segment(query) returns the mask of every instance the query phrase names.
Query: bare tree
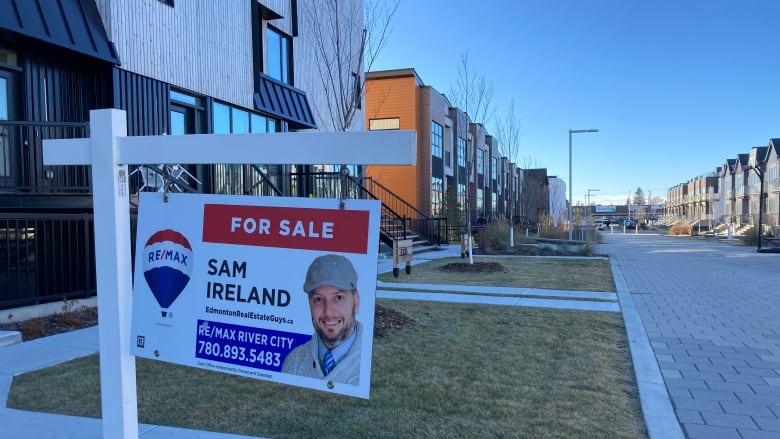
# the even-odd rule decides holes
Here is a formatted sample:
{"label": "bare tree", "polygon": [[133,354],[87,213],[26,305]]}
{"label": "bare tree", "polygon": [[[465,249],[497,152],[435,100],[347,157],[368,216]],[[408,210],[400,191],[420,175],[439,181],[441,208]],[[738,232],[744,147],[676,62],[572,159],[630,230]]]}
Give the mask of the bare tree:
{"label": "bare tree", "polygon": [[501,153],[512,163],[519,163],[520,143],[522,135],[522,129],[519,118],[515,114],[515,102],[513,98],[509,104],[506,112],[503,117],[498,118],[496,126],[496,136],[499,141],[499,148]]}
{"label": "bare tree", "polygon": [[495,112],[492,107],[493,87],[492,82],[488,82],[484,75],[479,75],[471,69],[469,64],[468,51],[461,56],[461,63],[455,85],[450,90],[449,97],[452,103],[457,107],[468,114],[471,120],[478,123],[487,124],[493,116]]}
{"label": "bare tree", "polygon": [[[488,122],[493,115],[492,103],[493,85],[487,81],[483,75],[479,75],[470,68],[468,57],[468,51],[462,55],[456,83],[450,90],[449,99],[452,104],[467,114],[472,122],[479,123],[483,125]],[[469,263],[473,264],[473,259],[471,245],[471,219],[472,219],[470,190],[468,188],[465,195],[466,233],[465,238],[468,244]],[[468,185],[474,180],[473,176],[476,153],[476,138],[466,154],[466,180]]]}
{"label": "bare tree", "polygon": [[[499,148],[501,152],[514,167],[516,167],[520,150],[520,142],[522,135],[521,126],[519,120],[515,115],[515,104],[514,99],[512,99],[503,117],[499,117],[496,127],[496,136],[499,142]],[[518,188],[514,187],[515,178],[511,178],[509,182],[509,193],[507,210],[509,214],[510,234],[510,246],[514,246],[514,225],[512,199]]]}
{"label": "bare tree", "polygon": [[399,4],[399,0],[392,2],[377,0],[356,1],[318,0],[316,8],[305,8],[305,20],[312,43],[319,75],[326,100],[325,106],[315,108],[319,121],[326,125],[320,128],[330,131],[345,131],[362,128],[363,120],[355,120],[355,116],[362,107],[365,87],[365,71],[369,71],[386,44],[391,33],[390,24]]}
{"label": "bare tree", "polygon": [[540,169],[544,167],[540,161],[534,157],[529,155],[521,157],[519,161],[518,166],[523,169]]}

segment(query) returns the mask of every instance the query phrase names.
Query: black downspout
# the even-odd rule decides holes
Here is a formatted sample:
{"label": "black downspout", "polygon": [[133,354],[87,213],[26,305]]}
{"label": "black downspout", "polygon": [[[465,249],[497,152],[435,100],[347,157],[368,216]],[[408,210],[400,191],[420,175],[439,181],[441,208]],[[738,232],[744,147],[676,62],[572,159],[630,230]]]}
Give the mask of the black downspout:
{"label": "black downspout", "polygon": [[758,230],[758,234],[757,253],[762,251],[761,243],[762,237],[762,218],[763,214],[764,184],[763,172],[759,166],[753,169],[759,177],[760,181],[759,206]]}

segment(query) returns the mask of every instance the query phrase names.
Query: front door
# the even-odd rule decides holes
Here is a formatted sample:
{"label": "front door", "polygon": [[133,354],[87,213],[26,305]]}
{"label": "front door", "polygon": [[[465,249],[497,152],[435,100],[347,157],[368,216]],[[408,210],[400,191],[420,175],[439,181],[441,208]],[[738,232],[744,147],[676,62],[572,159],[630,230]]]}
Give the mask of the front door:
{"label": "front door", "polygon": [[17,183],[19,163],[18,162],[18,132],[19,128],[3,124],[3,121],[13,121],[18,120],[18,106],[17,93],[18,83],[16,80],[16,73],[6,70],[0,69],[0,190],[12,190],[16,187]]}

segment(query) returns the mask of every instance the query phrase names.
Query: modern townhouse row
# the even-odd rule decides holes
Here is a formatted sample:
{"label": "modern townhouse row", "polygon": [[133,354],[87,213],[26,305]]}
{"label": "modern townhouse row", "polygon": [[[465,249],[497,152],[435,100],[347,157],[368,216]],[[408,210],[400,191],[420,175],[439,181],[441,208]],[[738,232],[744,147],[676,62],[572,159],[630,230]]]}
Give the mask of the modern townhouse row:
{"label": "modern townhouse row", "polygon": [[[0,1],[0,309],[95,294],[94,249],[90,170],[81,166],[43,166],[41,145],[44,139],[88,137],[89,110],[113,107],[127,112],[127,135],[175,135],[208,133],[259,133],[307,130],[326,125],[329,97],[316,67],[324,45],[312,28],[328,9],[313,1],[281,0],[54,0],[46,2],[30,1]],[[164,176],[176,178],[179,190],[214,193],[273,195],[317,195],[308,167],[257,163],[252,165],[198,165],[174,164],[131,167],[130,191],[159,190]],[[356,56],[361,47],[363,23],[363,0],[338,1],[344,27],[325,31],[341,32]],[[362,71],[348,71],[349,85],[359,92],[363,77]],[[355,125],[341,128],[362,130],[363,116],[359,105]]]}
{"label": "modern townhouse row", "polygon": [[448,98],[433,87],[425,84],[413,68],[393,70],[366,72],[366,95],[365,114],[367,130],[411,129],[417,132],[417,165],[405,167],[367,166],[365,173],[411,204],[425,216],[443,216],[449,190],[451,199],[456,201],[463,216],[469,215],[472,223],[483,217],[487,220],[512,217],[517,222],[537,223],[552,214],[558,224],[565,215],[565,182],[549,175],[546,169],[523,169],[502,154],[497,138],[489,133],[483,124],[471,120],[467,113],[451,104]]}
{"label": "modern townhouse row", "polygon": [[767,146],[758,146],[751,148],[749,152],[737,154],[735,158],[729,158],[712,172],[695,177],[685,183],[678,184],[668,190],[665,215],[668,221],[678,221],[713,229],[725,229],[731,226],[734,234],[745,234],[757,230],[761,224],[761,235],[773,235],[780,226],[780,182],[778,148],[780,144],[780,138],[771,138]]}
{"label": "modern townhouse row", "polygon": [[[32,1],[0,1],[0,266],[0,309],[95,294],[94,248],[90,170],[84,166],[44,166],[42,159],[43,139],[88,137],[90,109],[119,108],[127,113],[127,132],[129,136],[285,132],[312,130],[415,129],[418,134],[418,163],[411,167],[349,167],[355,196],[365,196],[369,189],[389,205],[400,201],[417,209],[408,215],[440,216],[447,188],[455,189],[462,210],[469,199],[472,220],[510,215],[536,221],[549,210],[549,180],[545,169],[521,170],[500,155],[496,139],[432,88],[424,85],[412,70],[364,74],[361,64],[344,64],[339,87],[353,97],[352,118],[334,122],[334,85],[323,82],[324,57],[358,60],[363,42],[363,0],[320,3],[310,0],[238,0],[222,3],[209,0],[53,0],[44,3]],[[256,163],[251,165],[222,164],[216,165],[154,164],[131,167],[130,191],[161,190],[165,178],[180,190],[205,193],[331,197],[341,192],[338,164],[305,166]],[[387,94],[382,106],[373,94],[384,81],[398,81],[399,89]],[[326,43],[336,32],[354,53],[340,54]],[[326,20],[328,14],[338,14],[340,20]]]}

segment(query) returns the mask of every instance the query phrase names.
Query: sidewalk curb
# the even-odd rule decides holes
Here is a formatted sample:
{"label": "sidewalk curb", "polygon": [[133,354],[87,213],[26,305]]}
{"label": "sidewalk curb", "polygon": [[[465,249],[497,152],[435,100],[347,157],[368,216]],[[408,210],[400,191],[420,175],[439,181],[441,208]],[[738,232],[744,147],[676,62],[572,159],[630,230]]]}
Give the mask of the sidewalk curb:
{"label": "sidewalk curb", "polygon": [[615,259],[611,257],[610,262],[624,321],[639,393],[641,409],[650,439],[672,439],[685,437],[675,413],[654,353],[650,343],[640,316],[636,309],[632,298],[622,273]]}

